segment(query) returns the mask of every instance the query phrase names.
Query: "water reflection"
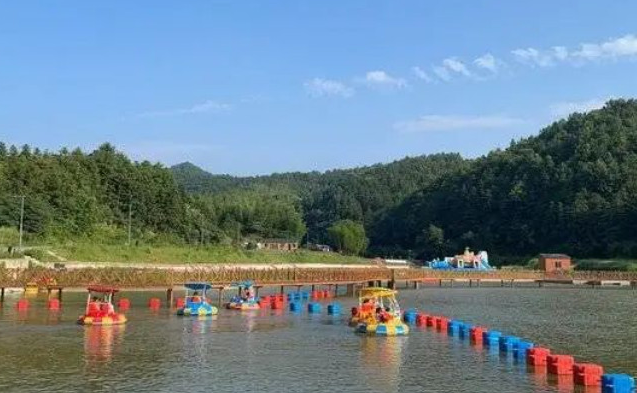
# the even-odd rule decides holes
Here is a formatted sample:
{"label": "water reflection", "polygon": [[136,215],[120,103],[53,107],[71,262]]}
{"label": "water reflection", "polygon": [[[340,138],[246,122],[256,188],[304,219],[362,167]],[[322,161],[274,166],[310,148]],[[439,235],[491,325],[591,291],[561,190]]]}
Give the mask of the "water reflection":
{"label": "water reflection", "polygon": [[16,313],[16,320],[20,322],[25,322],[27,321],[29,317],[29,313],[28,309],[18,309]]}
{"label": "water reflection", "polygon": [[250,334],[254,329],[256,325],[256,318],[257,314],[253,311],[244,314],[246,330]]}
{"label": "water reflection", "polygon": [[61,322],[62,318],[62,314],[60,310],[58,309],[59,310],[52,309],[54,310],[49,310],[47,314],[46,324],[49,325],[57,325]]}
{"label": "water reflection", "polygon": [[369,388],[375,391],[397,391],[400,378],[400,369],[402,361],[402,349],[408,337],[394,337],[361,337],[361,363],[363,367],[363,373],[370,384]]}
{"label": "water reflection", "polygon": [[113,325],[111,326],[87,326],[83,327],[84,333],[84,357],[86,362],[89,367],[103,364],[111,361],[115,347],[122,342],[125,329],[125,325]]}
{"label": "water reflection", "polygon": [[541,391],[549,390],[549,386],[547,376],[547,370],[546,366],[534,365],[527,365],[527,371],[528,375],[532,383]]}
{"label": "water reflection", "polygon": [[217,315],[211,316],[200,316],[184,317],[183,319],[189,323],[190,328],[188,333],[200,335],[210,333],[213,329],[213,321],[217,321]]}
{"label": "water reflection", "polygon": [[557,387],[557,391],[561,393],[570,393],[574,392],[574,383],[572,375],[549,375],[548,380],[549,385]]}

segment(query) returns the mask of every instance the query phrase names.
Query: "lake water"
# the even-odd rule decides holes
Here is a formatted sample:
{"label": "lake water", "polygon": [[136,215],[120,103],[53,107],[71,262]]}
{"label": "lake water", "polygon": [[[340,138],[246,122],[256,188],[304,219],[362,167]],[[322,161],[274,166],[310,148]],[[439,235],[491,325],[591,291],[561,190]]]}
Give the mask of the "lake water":
{"label": "lake water", "polygon": [[[41,297],[26,313],[17,312],[13,305],[18,295],[9,295],[0,313],[0,391],[41,392],[113,392],[427,392],[571,392],[575,390],[569,381],[534,373],[509,358],[430,329],[413,327],[410,336],[389,338],[357,336],[346,323],[348,311],[355,301],[350,298],[339,298],[345,315],[338,317],[280,312],[265,310],[244,313],[222,310],[216,318],[201,319],[175,316],[174,311],[164,308],[154,313],[145,307],[148,297],[164,295],[145,292],[125,293],[133,302],[127,326],[105,328],[77,326],[74,322],[83,309],[85,294],[66,292],[62,312],[48,312]],[[559,352],[576,355],[576,360],[598,362],[609,371],[637,374],[637,292],[625,289],[541,288],[483,288],[431,288],[401,291],[400,300],[403,308],[413,307],[521,336]]]}

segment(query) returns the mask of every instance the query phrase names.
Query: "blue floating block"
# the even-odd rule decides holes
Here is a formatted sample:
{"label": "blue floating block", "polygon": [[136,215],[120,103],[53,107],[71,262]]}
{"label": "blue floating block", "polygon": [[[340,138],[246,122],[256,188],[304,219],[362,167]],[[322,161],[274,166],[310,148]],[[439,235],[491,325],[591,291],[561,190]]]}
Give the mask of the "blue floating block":
{"label": "blue floating block", "polygon": [[534,343],[527,341],[521,340],[516,343],[514,343],[513,353],[516,358],[521,359],[526,359],[526,354],[528,350],[534,347]]}
{"label": "blue floating block", "polygon": [[321,310],[321,305],[318,303],[308,303],[308,312],[311,313],[319,313]]}
{"label": "blue floating block", "polygon": [[635,378],[630,376],[626,374],[604,374],[601,381],[602,387],[602,393],[634,393],[636,388]]}
{"label": "blue floating block", "polygon": [[520,341],[520,337],[510,336],[502,336],[499,340],[499,347],[501,352],[512,352],[515,347],[516,344]]}
{"label": "blue floating block", "polygon": [[302,291],[301,296],[303,300],[308,300],[309,298],[309,293],[307,292],[303,292]]}
{"label": "blue floating block", "polygon": [[466,338],[470,337],[470,332],[474,325],[466,323],[463,323],[460,327],[459,334],[460,338]]}
{"label": "blue floating block", "polygon": [[341,305],[338,303],[332,303],[334,304],[329,304],[327,307],[327,311],[329,315],[337,315],[341,313]]}
{"label": "blue floating block", "polygon": [[295,302],[290,302],[289,305],[289,310],[292,312],[297,312],[301,310],[301,306],[299,303]]}
{"label": "blue floating block", "polygon": [[499,340],[502,335],[502,333],[498,331],[492,330],[490,331],[484,331],[483,334],[483,342],[488,346],[492,346],[497,348],[499,344]]}
{"label": "blue floating block", "polygon": [[404,313],[403,318],[404,322],[410,324],[415,324],[416,322],[417,317],[417,313],[416,311],[412,309],[413,310],[408,310]]}
{"label": "blue floating block", "polygon": [[462,323],[461,321],[456,320],[452,320],[448,322],[447,330],[449,335],[454,335],[459,333],[460,327]]}

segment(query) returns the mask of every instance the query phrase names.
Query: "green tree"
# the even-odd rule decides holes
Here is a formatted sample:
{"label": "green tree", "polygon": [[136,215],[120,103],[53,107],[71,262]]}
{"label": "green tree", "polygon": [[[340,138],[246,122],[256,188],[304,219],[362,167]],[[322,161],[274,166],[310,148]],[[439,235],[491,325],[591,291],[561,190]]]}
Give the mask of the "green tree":
{"label": "green tree", "polygon": [[432,224],[431,223],[425,232],[425,242],[427,246],[437,257],[444,256],[445,248],[445,244],[444,231],[443,229]]}
{"label": "green tree", "polygon": [[365,233],[365,230],[362,224],[349,220],[342,220],[334,223],[327,229],[333,246],[338,250],[346,254],[357,255],[362,254],[366,249],[368,245],[368,239]]}

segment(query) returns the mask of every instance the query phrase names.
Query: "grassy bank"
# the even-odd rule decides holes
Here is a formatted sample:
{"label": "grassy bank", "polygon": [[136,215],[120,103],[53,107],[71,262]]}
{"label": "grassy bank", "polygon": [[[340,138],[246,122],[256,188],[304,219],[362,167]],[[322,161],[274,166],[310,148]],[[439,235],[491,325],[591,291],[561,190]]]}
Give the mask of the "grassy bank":
{"label": "grassy bank", "polygon": [[283,252],[256,250],[247,250],[231,246],[216,245],[201,247],[192,247],[176,245],[130,246],[88,243],[75,243],[62,245],[44,247],[30,252],[36,259],[46,262],[74,261],[91,262],[128,262],[161,264],[166,263],[304,263],[351,264],[370,262],[363,258],[341,255],[337,253],[330,253],[301,250],[294,252]]}
{"label": "grassy bank", "polygon": [[576,270],[586,270],[609,271],[637,271],[637,260],[631,259],[581,259],[575,260],[576,266]]}

